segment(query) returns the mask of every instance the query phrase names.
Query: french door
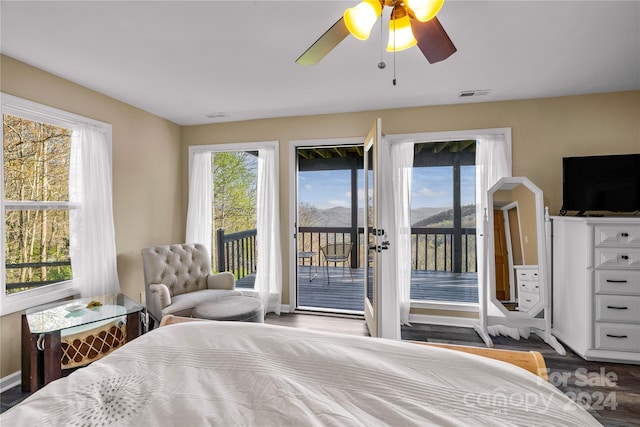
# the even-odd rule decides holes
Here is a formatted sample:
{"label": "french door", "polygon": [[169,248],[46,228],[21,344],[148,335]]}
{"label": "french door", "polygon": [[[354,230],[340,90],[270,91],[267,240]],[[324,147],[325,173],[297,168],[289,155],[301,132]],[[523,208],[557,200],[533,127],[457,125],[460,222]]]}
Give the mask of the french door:
{"label": "french door", "polygon": [[365,318],[370,335],[376,337],[380,328],[380,298],[381,292],[379,288],[381,283],[380,278],[380,264],[378,248],[378,221],[379,223],[377,188],[377,169],[376,165],[378,157],[377,149],[381,135],[381,119],[376,119],[364,141],[364,178],[365,198],[364,249],[365,259],[364,267],[365,301]]}
{"label": "french door", "polygon": [[396,269],[387,250],[392,242],[388,241],[384,226],[391,226],[389,219],[384,216],[381,208],[384,203],[391,203],[391,200],[385,200],[391,193],[383,190],[383,182],[389,183],[391,179],[388,157],[381,155],[382,147],[381,119],[377,118],[364,141],[364,177],[365,199],[364,244],[365,261],[364,265],[365,319],[371,336],[394,339],[400,339],[400,325],[396,284],[389,271]]}

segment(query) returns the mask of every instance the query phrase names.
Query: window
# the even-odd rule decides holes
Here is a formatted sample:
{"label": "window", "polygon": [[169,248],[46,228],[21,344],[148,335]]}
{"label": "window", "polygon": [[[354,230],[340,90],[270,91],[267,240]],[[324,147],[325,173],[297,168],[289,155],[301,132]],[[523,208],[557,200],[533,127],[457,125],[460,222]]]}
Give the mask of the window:
{"label": "window", "polygon": [[[281,288],[281,255],[278,204],[278,141],[222,144],[189,147],[189,202],[186,225],[186,243],[199,243],[216,250],[218,261],[218,271],[231,271],[237,276],[236,286],[246,289],[244,293],[258,295],[265,308],[265,313],[272,311],[280,314]],[[223,230],[219,236],[216,230],[216,244],[212,244],[213,227],[226,227],[224,217],[237,219],[226,224],[240,231],[228,235]],[[253,218],[254,207],[252,203],[255,188],[255,222]],[[217,195],[221,200],[213,200],[218,185]],[[227,208],[227,213],[213,211]],[[245,207],[240,211],[234,210],[241,205]]]}
{"label": "window", "polygon": [[415,144],[414,166],[412,177],[412,278],[411,299],[419,300],[478,303],[476,267],[476,246],[475,231],[476,227],[475,184],[475,139],[461,141],[433,142]]}
{"label": "window", "polygon": [[5,266],[6,292],[9,295],[72,279],[71,263],[69,253],[69,162],[72,130],[7,114],[3,114],[4,204]]}
{"label": "window", "polygon": [[[78,275],[75,269],[81,269],[76,262],[72,263],[72,254],[84,251],[82,242],[88,235],[78,230],[89,228],[86,222],[79,226],[78,218],[82,217],[83,206],[89,203],[81,194],[83,186],[88,191],[91,184],[84,179],[81,164],[88,154],[77,155],[73,147],[84,143],[78,138],[78,127],[84,125],[96,126],[106,133],[110,147],[110,126],[11,96],[2,94],[3,139],[2,152],[2,239],[5,247],[2,253],[2,289],[0,303],[1,314],[5,314],[72,295],[78,291]],[[89,280],[92,274],[85,274],[83,278]],[[109,177],[109,199],[111,189]]]}
{"label": "window", "polygon": [[227,151],[212,153],[213,189],[213,228],[215,232],[215,237],[213,243],[213,268],[214,272],[229,271],[233,273],[237,280],[237,287],[242,288],[253,288],[254,284],[257,258],[256,248],[257,226],[257,218],[256,211],[257,197],[258,151]]}

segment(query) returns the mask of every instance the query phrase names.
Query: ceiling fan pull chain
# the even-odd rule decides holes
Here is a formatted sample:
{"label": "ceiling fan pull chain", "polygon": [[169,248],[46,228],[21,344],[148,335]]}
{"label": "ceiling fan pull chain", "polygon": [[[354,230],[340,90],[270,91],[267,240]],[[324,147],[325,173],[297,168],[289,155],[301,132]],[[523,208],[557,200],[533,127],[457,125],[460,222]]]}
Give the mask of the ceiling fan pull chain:
{"label": "ceiling fan pull chain", "polygon": [[380,61],[378,64],[378,68],[382,70],[386,67],[386,64],[383,59],[383,48],[384,50],[383,39],[384,34],[383,21],[381,17],[380,19]]}
{"label": "ceiling fan pull chain", "polygon": [[[393,86],[396,86],[396,32],[395,34],[396,28],[396,20],[392,19],[394,27],[393,44],[394,44],[393,49]],[[392,12],[392,16],[391,16],[393,19],[393,9]],[[395,1],[394,3],[394,8],[395,6]]]}

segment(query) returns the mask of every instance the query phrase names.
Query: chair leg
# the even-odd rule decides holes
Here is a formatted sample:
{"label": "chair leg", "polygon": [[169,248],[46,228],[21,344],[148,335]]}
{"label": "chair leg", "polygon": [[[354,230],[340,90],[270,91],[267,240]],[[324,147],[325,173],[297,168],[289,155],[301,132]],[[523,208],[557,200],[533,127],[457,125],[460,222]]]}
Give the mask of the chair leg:
{"label": "chair leg", "polygon": [[326,276],[328,284],[329,286],[330,284],[330,279],[328,267],[328,262],[326,262],[325,266]]}

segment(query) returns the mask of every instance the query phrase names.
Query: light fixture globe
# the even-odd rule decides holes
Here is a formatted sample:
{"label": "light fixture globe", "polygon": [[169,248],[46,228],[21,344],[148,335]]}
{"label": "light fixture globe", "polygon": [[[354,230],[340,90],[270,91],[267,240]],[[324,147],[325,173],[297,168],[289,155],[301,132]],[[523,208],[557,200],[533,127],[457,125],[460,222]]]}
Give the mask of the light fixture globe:
{"label": "light fixture globe", "polygon": [[417,44],[415,37],[414,37],[409,17],[406,10],[402,6],[396,5],[393,10],[391,18],[389,22],[389,39],[386,51],[391,52],[398,52],[409,48]]}
{"label": "light fixture globe", "polygon": [[421,22],[425,22],[430,20],[435,17],[442,7],[444,0],[408,0],[407,5],[413,12],[417,20]]}
{"label": "light fixture globe", "polygon": [[368,39],[372,28],[382,11],[382,5],[380,0],[364,0],[354,7],[346,9],[344,13],[344,23],[351,34],[356,38],[360,40],[364,40]]}

